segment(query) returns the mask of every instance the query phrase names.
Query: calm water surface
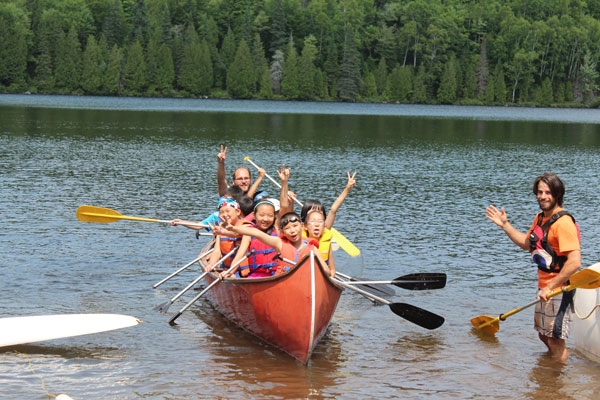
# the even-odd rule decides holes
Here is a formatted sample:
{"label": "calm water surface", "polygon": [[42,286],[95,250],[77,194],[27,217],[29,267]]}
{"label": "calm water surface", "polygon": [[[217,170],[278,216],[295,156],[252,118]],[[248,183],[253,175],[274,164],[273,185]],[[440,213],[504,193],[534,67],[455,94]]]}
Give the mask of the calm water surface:
{"label": "calm water surface", "polygon": [[[572,348],[569,363],[560,367],[549,358],[532,327],[532,310],[522,312],[505,321],[494,339],[473,332],[468,319],[479,314],[496,315],[534,300],[535,268],[496,226],[485,219],[484,208],[491,203],[505,207],[515,227],[526,230],[538,209],[530,187],[534,177],[545,171],[557,172],[566,183],[565,207],[575,215],[581,228],[585,266],[600,261],[598,219],[600,152],[600,128],[597,110],[578,119],[579,110],[502,109],[503,118],[483,109],[421,107],[413,115],[393,114],[387,105],[299,104],[255,103],[217,102],[222,109],[196,111],[189,101],[58,97],[0,96],[0,283],[0,315],[7,316],[82,312],[117,312],[136,316],[145,322],[135,328],[12,348],[0,352],[0,393],[9,398],[47,399],[42,383],[50,393],[69,393],[74,399],[325,398],[469,398],[594,399],[600,390],[600,365]],[[205,217],[216,204],[216,157],[220,144],[228,144],[228,174],[248,156],[273,175],[281,162],[293,168],[290,186],[302,199],[317,198],[330,205],[345,184],[347,170],[356,170],[358,183],[338,213],[335,226],[362,250],[362,257],[351,259],[338,253],[341,270],[375,279],[389,279],[412,272],[443,271],[450,277],[445,290],[412,292],[397,288],[395,301],[413,304],[444,316],[447,322],[438,330],[427,331],[352,293],[344,293],[327,334],[306,367],[224,321],[204,299],[178,319],[179,327],[169,327],[168,317],[152,310],[173,296],[197,276],[198,272],[189,270],[153,291],[152,285],[195,257],[207,239],[196,240],[188,229],[128,221],[90,225],[76,220],[75,210],[82,203],[113,208],[126,215],[163,219]],[[174,312],[192,296],[185,296],[170,309]],[[262,188],[277,193],[267,180]]]}

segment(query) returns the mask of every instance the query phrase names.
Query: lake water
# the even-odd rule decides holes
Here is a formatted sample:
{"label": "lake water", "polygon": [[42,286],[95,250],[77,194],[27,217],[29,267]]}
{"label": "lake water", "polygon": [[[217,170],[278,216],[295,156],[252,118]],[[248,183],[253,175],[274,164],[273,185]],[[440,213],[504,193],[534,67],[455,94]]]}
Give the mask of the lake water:
{"label": "lake water", "polygon": [[[570,357],[565,366],[551,361],[532,326],[533,313],[530,309],[506,319],[493,339],[473,332],[469,319],[480,314],[497,315],[535,300],[536,271],[524,253],[484,216],[486,205],[505,206],[510,220],[519,230],[527,230],[538,208],[530,187],[535,176],[547,171],[558,173],[566,184],[565,208],[574,214],[581,229],[584,266],[600,261],[598,216],[600,155],[600,111],[572,110],[231,101],[0,95],[0,283],[0,316],[88,312],[113,312],[133,315],[144,321],[139,327],[0,350],[0,393],[9,398],[46,399],[46,393],[67,393],[75,399],[311,398],[445,399],[466,398],[594,399],[600,390],[600,365],[577,351],[569,341]],[[81,223],[74,215],[79,204],[109,207],[131,217],[200,219],[214,210],[216,203],[216,156],[222,143],[228,145],[227,166],[228,175],[249,156],[272,175],[282,163],[292,168],[290,186],[302,199],[317,198],[330,205],[346,183],[346,170],[357,171],[357,184],[338,213],[335,226],[363,251],[358,259],[336,254],[336,266],[343,271],[379,281],[415,272],[446,272],[449,282],[443,290],[416,292],[397,288],[395,301],[409,303],[446,317],[445,325],[429,332],[352,293],[344,293],[327,333],[306,367],[228,323],[203,299],[171,325],[152,308],[174,296],[199,274],[191,269],[153,291],[152,285],[195,257],[208,238],[196,239],[189,229],[144,222],[122,221],[109,224]],[[192,295],[171,306],[176,312]],[[278,193],[266,179],[261,188]]]}

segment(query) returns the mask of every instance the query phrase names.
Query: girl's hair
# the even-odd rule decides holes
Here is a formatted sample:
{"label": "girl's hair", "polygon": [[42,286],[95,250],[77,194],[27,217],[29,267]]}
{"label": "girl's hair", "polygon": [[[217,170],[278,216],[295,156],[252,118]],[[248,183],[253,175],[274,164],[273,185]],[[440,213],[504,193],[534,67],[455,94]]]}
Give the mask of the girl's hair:
{"label": "girl's hair", "polygon": [[302,222],[306,222],[306,219],[311,209],[314,211],[320,211],[322,212],[325,219],[326,219],[327,215],[325,208],[319,200],[306,200],[306,201],[303,206],[300,214]]}
{"label": "girl's hair", "polygon": [[[256,211],[258,207],[259,206],[264,204],[273,207],[274,213],[276,215],[275,206],[271,201],[267,200],[260,200],[255,204],[254,208],[255,216],[255,221],[256,219]],[[264,231],[266,233],[270,235],[274,230],[275,229],[275,225],[276,217],[275,217],[271,226]]]}

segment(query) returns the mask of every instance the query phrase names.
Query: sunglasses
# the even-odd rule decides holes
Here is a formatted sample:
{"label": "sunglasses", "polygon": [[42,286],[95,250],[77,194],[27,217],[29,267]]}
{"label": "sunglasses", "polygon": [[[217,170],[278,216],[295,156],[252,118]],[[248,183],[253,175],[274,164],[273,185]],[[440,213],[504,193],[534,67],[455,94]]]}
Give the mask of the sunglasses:
{"label": "sunglasses", "polygon": [[293,216],[286,220],[282,220],[280,223],[280,228],[283,228],[289,224],[289,223],[300,222],[300,219],[294,216]]}

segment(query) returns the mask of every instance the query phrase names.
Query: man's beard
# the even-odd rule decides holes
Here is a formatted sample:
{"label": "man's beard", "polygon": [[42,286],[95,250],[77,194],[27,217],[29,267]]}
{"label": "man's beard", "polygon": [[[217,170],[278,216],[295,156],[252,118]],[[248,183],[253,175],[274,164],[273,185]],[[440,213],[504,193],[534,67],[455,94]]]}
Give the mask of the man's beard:
{"label": "man's beard", "polygon": [[538,202],[539,206],[542,211],[548,211],[554,209],[557,203],[555,202],[557,201],[552,201],[548,206],[544,206],[541,204],[543,203],[538,200]]}

